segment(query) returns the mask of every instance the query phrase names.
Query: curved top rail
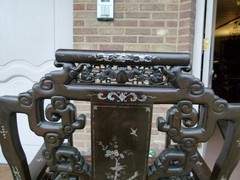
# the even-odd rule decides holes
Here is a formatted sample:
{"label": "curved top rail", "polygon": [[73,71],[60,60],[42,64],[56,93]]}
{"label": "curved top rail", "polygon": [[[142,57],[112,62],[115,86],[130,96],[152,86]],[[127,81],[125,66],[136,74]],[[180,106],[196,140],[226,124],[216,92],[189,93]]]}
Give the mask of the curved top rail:
{"label": "curved top rail", "polygon": [[121,65],[121,64],[128,65],[141,65],[145,64],[152,65],[158,65],[179,66],[185,66],[189,65],[190,59],[190,55],[186,53],[171,53],[165,52],[161,53],[153,52],[135,52],[131,51],[127,52],[117,51],[103,51],[81,50],[76,50],[62,49],[58,49],[55,54],[56,58],[56,62],[82,63],[105,64],[114,64]]}

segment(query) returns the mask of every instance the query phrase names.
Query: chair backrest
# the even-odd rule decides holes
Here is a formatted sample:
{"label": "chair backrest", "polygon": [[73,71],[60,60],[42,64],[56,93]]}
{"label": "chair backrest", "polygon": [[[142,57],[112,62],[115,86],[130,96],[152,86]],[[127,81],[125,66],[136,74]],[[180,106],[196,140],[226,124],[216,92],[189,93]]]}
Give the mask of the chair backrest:
{"label": "chair backrest", "polygon": [[[236,104],[231,104],[215,95],[212,89],[204,87],[203,83],[188,72],[192,69],[189,64],[190,58],[188,54],[178,53],[117,52],[66,50],[57,50],[55,66],[61,68],[46,75],[28,91],[15,96],[4,96],[0,98],[0,139],[3,152],[12,171],[14,179],[33,179],[38,176],[32,174],[28,164],[18,136],[16,113],[27,113],[30,128],[36,135],[44,137],[44,145],[37,157],[43,156],[44,160],[40,167],[48,167],[48,171],[44,171],[44,176],[50,179],[130,179],[212,179],[228,179],[240,158],[240,131],[239,127],[240,105]],[[84,129],[86,121],[86,116],[82,114],[77,117],[74,101],[91,101],[91,142],[92,148],[91,163],[87,163],[77,148],[73,146],[72,135],[76,129]],[[223,120],[228,122],[224,145],[212,171],[207,166],[204,160],[198,152],[198,144],[207,141],[212,135],[217,122]],[[168,110],[166,118],[158,117],[156,126],[159,131],[166,133],[166,143],[165,148],[155,159],[154,164],[148,165],[149,146],[152,123],[152,110],[154,104],[172,104],[172,107]],[[38,172],[42,172],[35,162],[34,167]],[[45,108],[45,100],[51,100]]]}

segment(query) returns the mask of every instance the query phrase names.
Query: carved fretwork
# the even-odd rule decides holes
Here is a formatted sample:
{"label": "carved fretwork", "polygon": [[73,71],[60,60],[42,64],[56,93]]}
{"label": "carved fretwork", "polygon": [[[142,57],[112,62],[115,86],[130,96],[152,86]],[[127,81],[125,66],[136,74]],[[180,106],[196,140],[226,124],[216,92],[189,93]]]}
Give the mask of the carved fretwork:
{"label": "carved fretwork", "polygon": [[118,83],[121,84],[144,85],[160,85],[171,86],[169,79],[173,79],[175,76],[168,67],[164,66],[126,66],[120,65],[122,66],[116,65],[99,65],[83,64],[79,64],[70,71],[71,75],[74,79],[70,82],[73,84],[89,83],[110,84]]}
{"label": "carved fretwork", "polygon": [[[107,179],[147,179],[151,180],[164,179],[185,180],[206,178],[220,180],[229,178],[240,157],[240,104],[231,104],[215,95],[211,89],[205,88],[202,82],[190,74],[189,55],[185,54],[169,53],[100,52],[95,51],[57,50],[55,66],[62,69],[48,73],[28,91],[15,96],[4,96],[0,98],[0,139],[3,152],[10,166],[15,179],[31,179],[27,166],[27,162],[18,137],[16,113],[24,113],[28,115],[30,128],[36,134],[43,137],[45,146],[41,153],[49,169],[48,175],[49,179],[91,179],[96,177],[94,170],[100,173],[104,170],[100,177]],[[76,116],[77,111],[73,101],[90,101],[92,105],[92,136],[93,164],[90,166],[72,142],[72,135],[76,129],[84,130],[86,117],[85,115]],[[198,165],[204,164],[203,160],[197,149],[199,143],[206,142],[212,135],[217,122],[223,120],[229,122],[226,134],[226,140],[222,151],[212,172],[208,169],[202,170]],[[148,167],[147,163],[151,126],[152,108],[154,104],[172,104],[165,118],[157,117],[157,130],[166,133],[167,139],[166,148],[156,158],[153,164]],[[137,166],[140,162],[142,166]]]}

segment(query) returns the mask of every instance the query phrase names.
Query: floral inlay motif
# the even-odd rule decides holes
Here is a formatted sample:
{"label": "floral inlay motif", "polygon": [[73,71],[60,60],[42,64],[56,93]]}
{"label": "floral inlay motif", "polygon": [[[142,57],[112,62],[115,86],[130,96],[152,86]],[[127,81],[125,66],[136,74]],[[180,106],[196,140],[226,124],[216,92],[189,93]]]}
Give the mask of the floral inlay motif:
{"label": "floral inlay motif", "polygon": [[131,131],[130,135],[132,135],[137,137],[138,136],[137,133],[138,128],[135,129],[131,128],[130,127]]}
{"label": "floral inlay motif", "polygon": [[19,171],[17,166],[12,166],[13,173],[14,177],[18,180],[21,180],[22,179]]}
{"label": "floral inlay motif", "polygon": [[121,152],[118,150],[119,146],[117,141],[117,137],[115,136],[113,136],[111,141],[110,141],[108,145],[104,145],[103,142],[101,142],[97,141],[98,145],[101,146],[102,149],[105,153],[104,157],[109,158],[110,158],[110,160],[114,162],[114,166],[109,168],[109,172],[106,172],[105,174],[107,179],[114,180],[133,180],[139,176],[139,175],[138,171],[135,171],[131,177],[126,177],[126,173],[127,165],[123,165],[120,161],[127,157],[125,156],[130,156],[135,155],[129,150],[124,150]]}
{"label": "floral inlay motif", "polygon": [[1,126],[0,134],[2,134],[4,139],[6,139],[6,136],[8,132],[7,129],[6,131],[4,126]]}
{"label": "floral inlay motif", "polygon": [[154,59],[156,59],[157,58],[149,55],[135,55],[128,53],[118,53],[112,54],[98,53],[100,54],[96,54],[95,57],[97,61],[105,61],[110,62],[114,61],[117,62],[121,62],[123,63],[127,61],[140,62],[150,62]]}
{"label": "floral inlay motif", "polygon": [[129,101],[134,102],[138,101],[143,102],[147,100],[149,98],[153,99],[157,97],[151,96],[141,95],[139,98],[137,94],[130,92],[132,93],[124,92],[109,92],[108,95],[104,96],[104,95],[105,94],[101,93],[90,95],[89,96],[97,95],[98,99],[102,100],[106,100],[107,99],[111,101],[115,101],[113,100],[117,99],[117,102],[127,102],[127,98],[130,97]]}
{"label": "floral inlay motif", "polygon": [[240,137],[236,142],[238,146],[239,149],[240,147]]}

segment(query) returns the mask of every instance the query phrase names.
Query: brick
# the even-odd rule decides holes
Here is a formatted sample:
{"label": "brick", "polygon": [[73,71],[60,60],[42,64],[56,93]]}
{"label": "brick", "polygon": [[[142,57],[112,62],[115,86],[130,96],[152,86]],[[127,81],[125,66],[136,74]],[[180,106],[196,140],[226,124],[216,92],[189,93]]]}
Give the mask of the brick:
{"label": "brick", "polygon": [[177,48],[176,50],[176,45],[166,45],[162,44],[164,45],[156,44],[158,45],[153,45],[151,46],[151,50],[155,52],[176,52]]}
{"label": "brick", "polygon": [[137,37],[127,36],[113,36],[113,42],[128,43],[136,43],[137,41]]}
{"label": "brick", "polygon": [[125,0],[126,3],[149,3],[149,0]]}
{"label": "brick", "polygon": [[114,44],[100,44],[99,49],[100,50],[108,50],[123,51],[124,49],[124,45]]}
{"label": "brick", "polygon": [[111,26],[112,22],[106,21],[98,21],[97,19],[93,19],[91,20],[86,20],[85,22],[85,26],[88,27],[106,27],[107,25],[107,27]]}
{"label": "brick", "polygon": [[[168,4],[169,2],[169,4],[173,3],[177,3],[178,5],[179,1],[180,0],[151,0],[151,3],[157,3]],[[149,1],[148,0],[148,2],[149,2]]]}
{"label": "brick", "polygon": [[161,152],[161,151],[165,149],[165,136],[161,135],[163,136],[157,135],[159,136],[154,136],[158,138],[154,138],[156,139],[154,141],[151,137],[151,144],[150,149],[151,149],[155,150],[157,154]]}
{"label": "brick", "polygon": [[137,18],[140,19],[138,18],[142,19],[146,18],[150,18],[150,14],[151,16],[150,12],[126,12],[125,16],[127,17],[125,18]]}
{"label": "brick", "polygon": [[180,40],[177,42],[182,43],[189,43],[190,42],[190,38],[188,34],[187,36],[182,36],[178,38]]}
{"label": "brick", "polygon": [[163,43],[163,38],[161,37],[139,37],[139,43]]}
{"label": "brick", "polygon": [[75,136],[75,138],[79,140],[88,140],[89,139],[90,141],[90,134],[82,133],[77,133],[73,135]]}
{"label": "brick", "polygon": [[76,26],[84,26],[84,20],[74,20],[74,21],[73,25]]}
{"label": "brick", "polygon": [[125,44],[124,49],[126,51],[150,51],[150,45],[148,44]]}
{"label": "brick", "polygon": [[73,18],[76,19],[89,19],[87,20],[92,19],[96,19],[97,13],[96,15],[96,11],[88,12],[85,11],[81,12],[73,12]]}
{"label": "brick", "polygon": [[86,10],[97,10],[97,4],[95,3],[93,4],[87,4],[86,6]]}
{"label": "brick", "polygon": [[87,141],[86,143],[85,141],[85,148],[90,148],[91,146],[91,141]]}
{"label": "brick", "polygon": [[169,33],[169,29],[163,28],[159,28],[157,29],[152,29],[152,34],[150,35],[155,36],[163,36],[161,37],[168,35]]}
{"label": "brick", "polygon": [[180,6],[180,10],[183,11],[187,10],[191,10],[192,8],[193,3],[191,2],[182,2]]}
{"label": "brick", "polygon": [[131,27],[138,26],[138,21],[136,20],[117,20],[113,22],[113,25],[116,26],[130,26]]}
{"label": "brick", "polygon": [[191,26],[191,20],[189,19],[184,19],[179,21],[179,25],[180,29],[182,27],[187,27]]}
{"label": "brick", "polygon": [[180,52],[189,52],[190,50],[190,45],[188,44],[183,45],[185,44],[179,44],[178,47],[177,51]]}
{"label": "brick", "polygon": [[143,11],[163,11],[165,7],[165,5],[163,4],[152,4],[148,3],[150,4],[140,4],[140,10]]}
{"label": "brick", "polygon": [[188,11],[180,12],[180,19],[189,18],[191,18],[191,11],[190,10]]}
{"label": "brick", "polygon": [[98,29],[99,33],[99,35],[124,35],[124,28],[115,28],[103,27],[105,28],[100,28]]}
{"label": "brick", "polygon": [[186,3],[192,0],[180,0],[180,3]]}
{"label": "brick", "polygon": [[163,20],[168,19],[176,19],[177,21],[178,17],[178,13],[176,12],[156,12],[158,13],[153,13],[152,16],[153,19],[165,19]]}
{"label": "brick", "polygon": [[177,36],[178,34],[178,29],[174,28],[173,29],[167,28],[160,28],[156,29],[152,29],[152,35],[163,36]]}
{"label": "brick", "polygon": [[159,4],[162,3],[160,4],[174,3],[178,3],[179,0],[125,0],[126,3],[147,3],[147,4],[151,3],[155,4]]}
{"label": "brick", "polygon": [[107,36],[109,37],[105,36],[86,36],[86,42],[110,42],[111,41],[111,37]]}
{"label": "brick", "polygon": [[90,107],[91,106],[89,102],[87,101],[79,101],[75,100],[74,102],[74,106],[75,105],[78,107],[82,107],[80,108],[85,107]]}
{"label": "brick", "polygon": [[188,27],[184,28],[179,29],[179,33],[180,37],[182,35],[189,35],[190,33],[190,28]]}
{"label": "brick", "polygon": [[169,27],[176,27],[177,29],[178,25],[178,21],[169,21],[171,20],[167,21],[166,26]]}
{"label": "brick", "polygon": [[164,113],[173,105],[164,105],[154,104],[153,107],[153,113],[159,113],[157,114],[162,113],[164,112]]}
{"label": "brick", "polygon": [[166,43],[170,43],[175,44],[177,43],[177,38],[175,37],[166,37],[165,40]]}
{"label": "brick", "polygon": [[[163,136],[159,135],[152,135],[151,138],[151,142],[154,143],[159,144],[163,142],[164,141],[160,141],[160,139],[162,139]],[[160,132],[160,134],[161,134],[161,133]],[[160,137],[161,137],[162,138],[160,138]]]}
{"label": "brick", "polygon": [[76,11],[85,10],[85,4],[74,4],[73,6],[73,10]]}
{"label": "brick", "polygon": [[87,127],[86,130],[87,133],[91,133],[91,129],[93,129],[91,127]]}
{"label": "brick", "polygon": [[150,35],[151,33],[151,29],[147,28],[126,28],[125,31],[126,35]]}
{"label": "brick", "polygon": [[114,14],[114,18],[124,18],[124,14],[126,13],[123,12],[115,12]]}
{"label": "brick", "polygon": [[97,29],[95,28],[74,28],[73,30],[74,34],[84,34],[82,35],[91,34],[97,34]]}
{"label": "brick", "polygon": [[84,42],[84,36],[74,36],[73,38],[73,42]]}
{"label": "brick", "polygon": [[151,132],[151,135],[159,135],[159,131],[158,130],[154,130],[152,128]]}
{"label": "brick", "polygon": [[74,49],[90,50],[94,50],[98,49],[98,45],[97,44],[89,43],[91,44],[85,43],[75,43],[74,45]]}
{"label": "brick", "polygon": [[[76,140],[75,141],[75,137],[73,137],[74,139],[74,146],[78,148],[84,148],[84,142]],[[76,137],[76,139],[77,139],[77,138]]]}
{"label": "brick", "polygon": [[166,11],[178,11],[179,5],[177,4],[166,4]]}
{"label": "brick", "polygon": [[117,4],[115,7],[115,11],[126,11],[124,12],[133,11],[138,11],[139,9],[138,3],[134,4],[124,3],[122,4]]}
{"label": "brick", "polygon": [[149,21],[145,20],[141,20],[139,23],[139,26],[146,27],[164,27],[165,25],[165,21],[159,21],[147,20]]}

